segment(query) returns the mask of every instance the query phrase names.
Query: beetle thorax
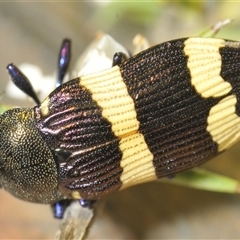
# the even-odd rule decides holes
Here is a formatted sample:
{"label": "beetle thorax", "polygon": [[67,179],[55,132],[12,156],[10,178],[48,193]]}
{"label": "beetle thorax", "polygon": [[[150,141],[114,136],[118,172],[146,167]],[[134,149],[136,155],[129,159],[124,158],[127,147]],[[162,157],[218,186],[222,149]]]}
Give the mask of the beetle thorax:
{"label": "beetle thorax", "polygon": [[57,169],[53,154],[45,142],[40,135],[34,123],[34,119],[33,110],[30,108],[16,108],[6,112],[0,116],[0,137],[1,135],[0,144],[0,185],[13,195],[24,200],[33,202],[48,203],[56,201],[60,199],[61,195],[58,189],[57,176]]}

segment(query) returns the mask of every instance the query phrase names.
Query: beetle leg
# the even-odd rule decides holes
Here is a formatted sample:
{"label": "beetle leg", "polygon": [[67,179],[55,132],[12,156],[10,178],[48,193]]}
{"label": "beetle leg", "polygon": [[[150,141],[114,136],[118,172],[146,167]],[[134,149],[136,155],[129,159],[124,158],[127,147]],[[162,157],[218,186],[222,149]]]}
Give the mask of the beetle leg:
{"label": "beetle leg", "polygon": [[8,72],[14,84],[21,90],[29,96],[39,105],[40,103],[40,101],[35,92],[29,80],[15,65],[11,63],[7,67]]}
{"label": "beetle leg", "polygon": [[82,207],[87,208],[92,208],[93,204],[97,201],[96,200],[92,200],[80,199],[79,202]]}
{"label": "beetle leg", "polygon": [[67,39],[64,39],[61,46],[59,54],[58,63],[58,76],[56,85],[57,87],[62,84],[63,80],[68,68],[70,62],[71,56],[71,40]]}
{"label": "beetle leg", "polygon": [[62,219],[64,215],[64,213],[66,209],[70,204],[72,201],[73,200],[65,199],[60,201],[59,201],[55,203],[51,204],[51,209],[52,207],[53,214],[55,218]]}
{"label": "beetle leg", "polygon": [[55,155],[57,158],[58,163],[60,163],[64,161],[66,161],[66,160],[71,154],[72,153],[68,151],[63,149],[58,148],[54,150]]}
{"label": "beetle leg", "polygon": [[112,67],[113,67],[120,64],[126,60],[127,60],[127,56],[123,53],[122,52],[118,52],[114,54],[113,59]]}

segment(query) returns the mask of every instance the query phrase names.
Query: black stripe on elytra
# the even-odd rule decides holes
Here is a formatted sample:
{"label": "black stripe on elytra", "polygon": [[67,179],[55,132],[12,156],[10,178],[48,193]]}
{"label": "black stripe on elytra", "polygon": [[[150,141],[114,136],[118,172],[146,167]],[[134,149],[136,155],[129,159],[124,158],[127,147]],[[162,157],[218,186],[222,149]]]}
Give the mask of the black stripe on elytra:
{"label": "black stripe on elytra", "polygon": [[156,169],[156,173],[158,177],[166,176],[188,169],[201,163],[214,156],[218,153],[218,147],[217,143],[213,141],[211,136],[207,131],[207,119],[210,109],[219,102],[223,98],[211,98],[203,99],[191,83],[190,69],[187,66],[188,57],[184,52],[184,41],[187,39],[179,39],[155,46],[120,64],[121,73],[130,94],[134,101],[137,114],[137,118],[140,122],[140,131],[144,136],[150,150],[154,156],[154,165]]}
{"label": "black stripe on elytra", "polygon": [[43,137],[51,149],[59,148],[73,153],[67,160],[59,163],[59,184],[60,188],[65,195],[71,197],[71,191],[79,191],[82,198],[89,199],[95,199],[114,191],[118,190],[121,186],[120,176],[123,170],[120,166],[120,161],[122,157],[122,153],[119,147],[119,139],[114,134],[111,129],[111,125],[106,119],[102,117],[102,110],[92,98],[91,93],[85,88],[80,86],[79,79],[75,79],[64,84],[53,91],[49,96],[49,112],[46,116],[42,115],[39,107],[35,107],[36,124]]}
{"label": "black stripe on elytra", "polygon": [[[239,117],[240,116],[240,44],[238,44],[239,47],[231,47],[227,46],[222,48],[220,48],[220,53],[222,60],[222,67],[220,75],[221,75],[224,80],[229,82],[231,84],[232,88],[231,94],[232,94],[236,95],[237,99],[236,108],[236,113]],[[224,40],[226,41],[226,45],[231,44],[233,41]]]}

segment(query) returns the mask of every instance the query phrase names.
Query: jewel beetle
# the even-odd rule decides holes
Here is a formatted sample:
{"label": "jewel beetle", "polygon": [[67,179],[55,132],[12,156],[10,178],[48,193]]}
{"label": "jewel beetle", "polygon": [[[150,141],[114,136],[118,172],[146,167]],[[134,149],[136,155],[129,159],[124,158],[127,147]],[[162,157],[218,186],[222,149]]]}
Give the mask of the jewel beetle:
{"label": "jewel beetle", "polygon": [[[71,80],[59,86],[42,102],[33,108],[15,108],[7,111],[0,116],[0,185],[13,195],[24,200],[41,203],[53,203],[66,199],[96,200],[104,196],[133,185],[172,175],[194,167],[210,159],[235,144],[240,138],[240,65],[240,42],[221,39],[192,37],[168,41],[152,47],[127,59],[120,52],[114,55],[112,68]],[[13,65],[9,65],[8,69],[11,75],[20,74]],[[12,76],[16,79],[21,79],[21,77]]]}

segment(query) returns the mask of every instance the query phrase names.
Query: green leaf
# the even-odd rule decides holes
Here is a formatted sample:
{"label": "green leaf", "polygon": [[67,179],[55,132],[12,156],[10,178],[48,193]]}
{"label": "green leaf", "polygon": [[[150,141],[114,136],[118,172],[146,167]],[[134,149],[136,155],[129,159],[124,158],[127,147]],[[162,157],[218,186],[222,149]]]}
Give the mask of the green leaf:
{"label": "green leaf", "polygon": [[210,28],[205,31],[201,34],[200,33],[199,37],[213,37],[224,27],[229,24],[234,20],[232,19],[225,19],[225,20],[218,22]]}
{"label": "green leaf", "polygon": [[240,193],[240,182],[236,180],[229,177],[224,176],[220,174],[214,173],[210,171],[200,168],[195,168],[193,169],[188,171],[177,175],[172,179],[170,179],[164,178],[163,181],[168,183],[180,185],[193,188],[211,191],[221,192],[228,193]]}
{"label": "green leaf", "polygon": [[8,105],[2,104],[0,104],[0,114],[2,114],[6,111],[12,108],[13,107]]}

